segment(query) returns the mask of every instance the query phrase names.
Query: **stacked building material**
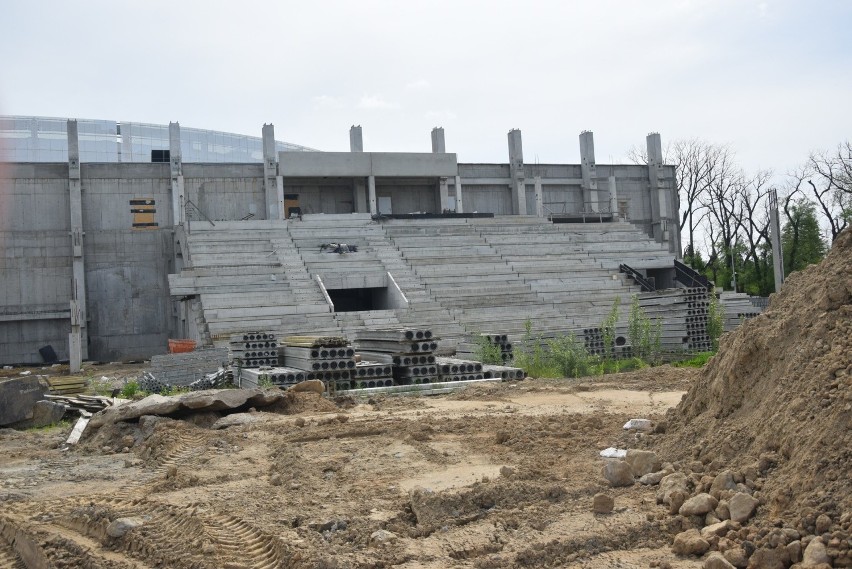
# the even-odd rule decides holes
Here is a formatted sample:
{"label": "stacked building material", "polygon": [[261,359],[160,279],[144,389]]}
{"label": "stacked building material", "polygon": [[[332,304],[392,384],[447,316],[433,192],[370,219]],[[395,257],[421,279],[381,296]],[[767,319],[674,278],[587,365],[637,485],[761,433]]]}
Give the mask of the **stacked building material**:
{"label": "stacked building material", "polygon": [[212,375],[218,376],[219,372],[227,368],[229,364],[228,348],[210,348],[191,352],[160,355],[152,356],[150,368],[139,377],[139,385],[142,390],[154,393],[158,393],[173,388],[188,388],[192,385],[202,385],[195,383],[208,378]]}
{"label": "stacked building material", "polygon": [[747,319],[755,317],[763,311],[762,307],[753,302],[753,297],[747,294],[725,291],[720,294],[719,300],[724,312],[724,331],[730,331],[734,329]]}
{"label": "stacked building material", "polygon": [[501,358],[504,363],[513,361],[514,357],[513,346],[509,339],[507,334],[499,333],[482,333],[470,336],[458,345],[456,352],[456,356],[463,358],[475,359],[482,358],[483,344],[488,347],[495,346],[499,349]]}
{"label": "stacked building material", "polygon": [[435,363],[433,351],[437,348],[437,340],[430,330],[416,329],[388,329],[386,330],[365,330],[359,333],[357,341],[358,351],[363,359],[376,357],[386,363],[388,359],[394,363],[393,376],[396,385],[414,385],[437,382],[439,378],[438,368]]}
{"label": "stacked building material", "polygon": [[[385,363],[370,361],[362,361],[357,363],[354,371],[352,372],[349,384],[349,389],[356,389],[380,387],[384,387],[393,385],[393,365],[389,363]],[[344,389],[343,382],[338,382],[338,388]]]}
{"label": "stacked building material", "polygon": [[307,372],[303,370],[287,367],[260,367],[262,368],[243,369],[240,373],[240,386],[244,388],[265,387],[273,385],[280,386],[289,386],[307,380]]}
{"label": "stacked building material", "polygon": [[231,335],[230,343],[231,355],[243,368],[255,368],[263,366],[273,366],[278,364],[279,352],[278,341],[274,333],[266,331],[254,331]]}
{"label": "stacked building material", "polygon": [[523,369],[512,367],[491,365],[483,364],[482,369],[484,379],[496,379],[498,378],[504,380],[523,380],[526,376],[525,372]]}
{"label": "stacked building material", "polygon": [[484,379],[483,370],[483,364],[477,361],[457,359],[456,358],[438,357],[436,362],[438,366],[439,375],[442,382],[455,381],[468,381]]}
{"label": "stacked building material", "polygon": [[328,385],[330,391],[349,388],[351,380],[356,371],[355,351],[344,337],[328,336],[289,336],[284,339],[282,352],[283,363],[288,368],[301,371],[305,374],[303,380],[320,379]]}

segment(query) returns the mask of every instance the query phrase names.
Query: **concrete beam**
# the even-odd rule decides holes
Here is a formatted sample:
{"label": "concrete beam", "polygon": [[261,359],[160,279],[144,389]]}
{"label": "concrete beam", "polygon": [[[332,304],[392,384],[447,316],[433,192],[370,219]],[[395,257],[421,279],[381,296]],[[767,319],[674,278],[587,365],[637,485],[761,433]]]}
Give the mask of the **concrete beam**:
{"label": "concrete beam", "polygon": [[182,169],[182,159],[180,135],[180,126],[178,122],[170,122],[169,127],[170,177],[170,181],[172,201],[172,221],[173,225],[183,225],[185,221],[185,216],[184,179]]}
{"label": "concrete beam", "polygon": [[539,217],[544,217],[543,191],[542,186],[542,180],[540,176],[535,176],[534,180],[535,188],[535,197],[536,215]]}
{"label": "concrete beam", "polygon": [[608,179],[609,190],[610,198],[610,212],[616,215],[619,213],[618,209],[617,194],[616,177],[612,174]]}
{"label": "concrete beam", "polygon": [[456,213],[464,213],[462,185],[460,176],[455,176],[455,184],[456,206]]}
{"label": "concrete beam", "polygon": [[286,219],[286,214],[284,206],[283,176],[279,176],[274,130],[274,126],[270,124],[264,124],[262,130],[262,139],[264,174],[264,189],[265,193],[266,219]]}
{"label": "concrete beam", "polygon": [[371,175],[367,178],[368,187],[369,207],[371,215],[377,215],[378,211],[377,206],[375,176]]}

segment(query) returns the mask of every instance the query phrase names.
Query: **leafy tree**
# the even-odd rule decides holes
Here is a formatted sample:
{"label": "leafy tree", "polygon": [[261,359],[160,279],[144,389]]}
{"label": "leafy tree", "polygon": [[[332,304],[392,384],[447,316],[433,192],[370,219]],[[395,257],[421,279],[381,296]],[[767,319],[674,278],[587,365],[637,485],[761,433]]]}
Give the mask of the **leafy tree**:
{"label": "leafy tree", "polygon": [[815,204],[809,200],[801,199],[787,207],[786,213],[788,218],[782,230],[782,249],[784,253],[784,266],[786,274],[803,269],[810,264],[817,263],[823,259],[827,250],[827,246],[821,235]]}

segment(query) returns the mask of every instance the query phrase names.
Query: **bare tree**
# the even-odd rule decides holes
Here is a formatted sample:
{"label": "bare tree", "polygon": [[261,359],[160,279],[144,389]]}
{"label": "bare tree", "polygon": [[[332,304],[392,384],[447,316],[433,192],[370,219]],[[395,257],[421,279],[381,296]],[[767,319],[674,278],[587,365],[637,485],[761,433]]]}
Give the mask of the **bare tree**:
{"label": "bare tree", "polygon": [[768,294],[771,290],[769,279],[770,272],[768,255],[770,239],[770,221],[768,195],[771,188],[769,183],[773,174],[769,171],[760,171],[753,175],[739,190],[740,212],[743,218],[741,225],[742,233],[746,247],[746,255],[751,261],[753,274],[752,283],[760,294]]}
{"label": "bare tree", "polygon": [[848,141],[839,145],[835,152],[819,152],[811,153],[805,166],[804,178],[809,187],[822,215],[830,230],[832,241],[848,226],[852,217],[852,145]]}
{"label": "bare tree", "polygon": [[706,226],[710,234],[714,236],[723,250],[726,266],[731,267],[733,262],[736,238],[745,220],[742,211],[742,194],[748,184],[748,180],[735,162],[732,153],[726,153],[720,155],[715,167],[715,174],[711,183],[705,192],[699,196],[700,203],[709,213]]}

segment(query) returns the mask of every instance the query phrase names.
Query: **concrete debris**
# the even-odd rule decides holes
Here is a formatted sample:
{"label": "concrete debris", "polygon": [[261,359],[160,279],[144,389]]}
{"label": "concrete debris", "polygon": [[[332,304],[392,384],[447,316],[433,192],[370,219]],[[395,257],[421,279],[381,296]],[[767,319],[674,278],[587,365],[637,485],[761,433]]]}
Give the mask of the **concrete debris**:
{"label": "concrete debris", "polygon": [[614,447],[609,447],[599,452],[601,457],[608,458],[625,458],[628,450],[622,449],[618,449]]}
{"label": "concrete debris", "polygon": [[599,493],[594,496],[592,509],[594,513],[605,514],[611,513],[614,507],[614,500],[610,495]]}
{"label": "concrete debris", "polygon": [[35,403],[32,408],[32,417],[10,425],[12,428],[19,429],[39,428],[55,424],[61,421],[67,410],[67,407],[61,403],[43,400]]}
{"label": "concrete debris", "polygon": [[633,485],[634,481],[633,473],[630,467],[627,463],[620,460],[611,460],[606,463],[602,470],[603,477],[614,487],[629,486]]}
{"label": "concrete debris", "polygon": [[625,460],[631,467],[634,476],[639,477],[661,470],[661,462],[654,451],[631,449],[626,452]]}
{"label": "concrete debris", "polygon": [[702,555],[710,549],[710,545],[706,540],[702,538],[700,532],[696,529],[691,529],[684,532],[677,534],[673,542],[672,550],[675,554],[685,556],[693,555],[698,556]]}
{"label": "concrete debris", "polygon": [[642,419],[634,418],[636,419],[631,419],[624,424],[623,429],[626,430],[638,430],[647,431],[652,428],[652,424],[650,420],[646,419]]}
{"label": "concrete debris", "polygon": [[89,423],[90,417],[81,416],[77,421],[71,432],[66,440],[66,445],[73,445],[78,443],[82,435]]}
{"label": "concrete debris", "polygon": [[110,537],[117,538],[121,538],[130,531],[143,525],[143,521],[138,518],[119,518],[113,521],[106,527],[106,532]]}
{"label": "concrete debris", "polygon": [[6,426],[32,418],[34,405],[43,398],[47,390],[41,383],[37,377],[20,377],[0,382],[0,426]]}
{"label": "concrete debris", "polygon": [[747,521],[754,513],[759,503],[757,499],[745,493],[738,492],[728,500],[728,506],[731,520],[740,523]]}

